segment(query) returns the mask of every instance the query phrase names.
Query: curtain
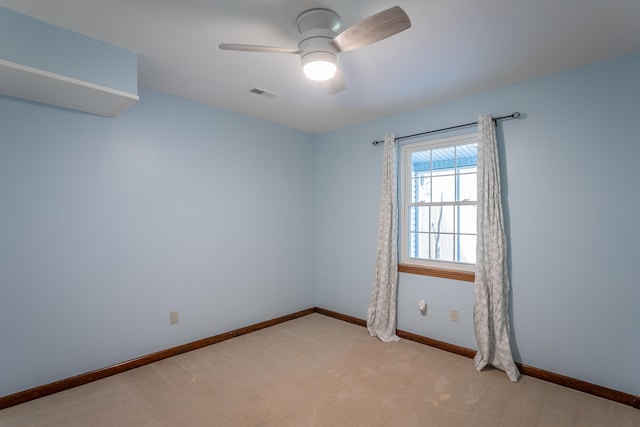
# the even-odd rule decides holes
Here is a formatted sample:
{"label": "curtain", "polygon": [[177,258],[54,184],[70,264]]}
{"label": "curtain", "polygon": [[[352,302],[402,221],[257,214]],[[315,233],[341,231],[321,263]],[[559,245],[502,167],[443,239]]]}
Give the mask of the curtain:
{"label": "curtain", "polygon": [[478,197],[477,224],[478,230],[476,255],[474,321],[474,326],[478,350],[474,360],[479,371],[489,364],[505,372],[510,380],[514,382],[518,381],[519,372],[513,360],[509,339],[510,335],[510,325],[508,312],[509,290],[509,281],[507,265],[507,246],[503,220],[497,145],[494,121],[489,114],[479,116],[478,125],[478,158],[477,163]]}
{"label": "curtain", "polygon": [[397,174],[397,146],[394,135],[386,135],[384,142],[384,149],[382,191],[379,216],[377,250],[377,254],[372,291],[368,308],[367,327],[371,336],[377,336],[382,342],[390,342],[399,340],[396,334],[396,314],[398,275],[397,266],[397,243],[398,221],[397,190],[396,178]]}

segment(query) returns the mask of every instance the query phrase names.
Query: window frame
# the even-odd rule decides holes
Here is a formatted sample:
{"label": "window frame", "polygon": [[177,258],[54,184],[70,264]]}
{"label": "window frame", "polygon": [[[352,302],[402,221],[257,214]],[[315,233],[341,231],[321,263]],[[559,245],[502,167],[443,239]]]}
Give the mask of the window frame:
{"label": "window frame", "polygon": [[409,258],[409,210],[412,204],[411,197],[411,154],[416,151],[435,150],[454,146],[465,145],[478,142],[477,131],[450,136],[423,140],[411,143],[407,143],[400,146],[399,166],[399,187],[398,191],[400,212],[399,219],[399,271],[403,272],[448,278],[474,282],[475,264],[452,261],[444,261]]}

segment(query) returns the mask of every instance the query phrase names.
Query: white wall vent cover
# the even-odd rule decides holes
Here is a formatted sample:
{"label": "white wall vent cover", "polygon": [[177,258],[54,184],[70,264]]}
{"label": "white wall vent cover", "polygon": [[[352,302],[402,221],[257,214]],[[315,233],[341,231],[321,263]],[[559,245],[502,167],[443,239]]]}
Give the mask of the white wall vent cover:
{"label": "white wall vent cover", "polygon": [[278,94],[265,90],[255,87],[251,89],[250,88],[249,92],[254,94],[263,96],[268,98],[275,99],[278,95]]}

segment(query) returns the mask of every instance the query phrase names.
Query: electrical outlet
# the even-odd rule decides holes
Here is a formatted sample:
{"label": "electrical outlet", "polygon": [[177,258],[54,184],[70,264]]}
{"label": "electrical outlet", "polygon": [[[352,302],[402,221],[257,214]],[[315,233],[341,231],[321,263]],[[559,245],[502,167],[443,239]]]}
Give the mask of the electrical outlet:
{"label": "electrical outlet", "polygon": [[178,323],[179,318],[178,315],[178,311],[171,311],[170,314],[170,324],[174,324]]}
{"label": "electrical outlet", "polygon": [[450,320],[453,322],[459,322],[459,314],[458,310],[456,310],[452,309],[451,311],[450,309]]}

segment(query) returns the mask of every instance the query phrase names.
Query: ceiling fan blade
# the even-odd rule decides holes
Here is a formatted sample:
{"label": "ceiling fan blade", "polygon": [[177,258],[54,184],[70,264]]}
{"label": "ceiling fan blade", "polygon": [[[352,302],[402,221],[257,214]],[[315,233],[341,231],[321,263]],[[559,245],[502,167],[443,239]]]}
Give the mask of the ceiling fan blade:
{"label": "ceiling fan blade", "polygon": [[286,48],[266,46],[256,45],[239,44],[227,43],[219,43],[219,48],[223,50],[227,50],[249,52],[274,53],[297,54],[301,53],[301,51],[297,49]]}
{"label": "ceiling fan blade", "polygon": [[398,6],[390,8],[362,20],[347,29],[334,38],[330,43],[335,48],[340,52],[344,52],[372,44],[396,34],[411,27],[410,19],[403,9]]}
{"label": "ceiling fan blade", "polygon": [[335,75],[333,78],[326,80],[322,82],[325,90],[329,95],[332,95],[340,92],[346,89],[346,83],[342,74],[338,68]]}

